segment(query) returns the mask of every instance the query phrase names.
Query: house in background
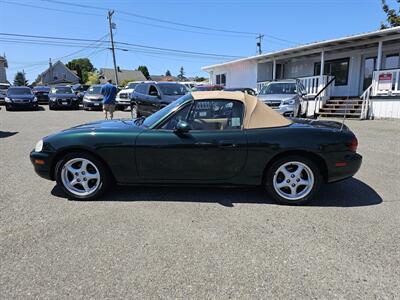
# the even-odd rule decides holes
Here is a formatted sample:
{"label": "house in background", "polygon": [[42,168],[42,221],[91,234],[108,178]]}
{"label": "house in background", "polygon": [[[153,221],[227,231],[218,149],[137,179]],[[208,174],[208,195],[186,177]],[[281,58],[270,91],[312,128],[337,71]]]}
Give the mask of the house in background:
{"label": "house in background", "polygon": [[345,114],[349,116],[364,118],[400,118],[400,26],[387,29],[336,39],[312,43],[296,47],[204,67],[201,69],[209,73],[211,83],[223,85],[227,87],[248,87],[255,88],[259,91],[269,82],[273,80],[296,78],[302,82],[309,94],[308,109],[308,115],[340,116]]}
{"label": "house in background", "polygon": [[[120,83],[125,80],[134,81],[144,81],[148,80],[146,78],[141,71],[135,70],[123,70],[118,67],[117,69],[118,79],[119,83]],[[115,73],[114,69],[102,68],[101,68],[99,73],[100,77],[100,83],[105,83],[110,79],[111,79],[113,84],[116,84],[115,79]]]}
{"label": "house in background", "polygon": [[79,83],[80,79],[76,74],[76,73],[72,71],[64,65],[61,61],[57,61],[56,63],[52,64],[51,59],[49,63],[49,68],[40,74],[37,81],[37,85],[44,85],[67,84],[75,84]]}
{"label": "house in background", "polygon": [[10,83],[7,80],[6,72],[6,68],[8,68],[8,63],[6,58],[4,54],[4,58],[3,56],[0,56],[0,83],[6,84]]}
{"label": "house in background", "polygon": [[181,80],[178,77],[174,76],[156,75],[150,75],[149,81],[150,80],[152,80],[158,82],[177,82]]}

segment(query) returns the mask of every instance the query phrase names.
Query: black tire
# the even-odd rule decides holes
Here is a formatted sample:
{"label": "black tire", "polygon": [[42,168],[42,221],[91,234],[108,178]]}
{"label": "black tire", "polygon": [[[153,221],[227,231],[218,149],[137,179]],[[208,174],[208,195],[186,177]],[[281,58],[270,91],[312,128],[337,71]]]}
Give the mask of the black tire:
{"label": "black tire", "polygon": [[54,108],[53,104],[49,103],[49,110],[54,110]]}
{"label": "black tire", "polygon": [[[311,159],[298,155],[291,155],[289,156],[280,158],[273,162],[272,164],[266,172],[264,185],[269,195],[278,203],[288,205],[299,205],[307,203],[312,200],[319,189],[322,182],[322,178],[321,173],[318,167]],[[306,179],[309,180],[308,176],[308,172],[312,172],[313,183],[308,186],[304,186],[300,185],[293,188],[300,193],[299,197],[304,191],[304,195],[300,198],[296,199],[289,199],[281,195],[286,193],[284,192],[292,189],[288,186],[285,186],[280,189],[280,193],[274,186],[275,174],[277,173],[277,180],[284,175],[280,172],[276,172],[284,165],[291,162],[295,163],[287,165],[288,168],[296,168],[292,171],[295,172],[297,168],[296,167],[296,163],[299,163],[309,168],[304,169],[298,177],[288,179],[296,185],[296,180]],[[278,183],[280,183],[287,180],[285,176],[285,180]]]}
{"label": "black tire", "polygon": [[[98,198],[104,194],[108,189],[111,183],[111,176],[106,166],[99,160],[94,156],[90,154],[83,152],[74,152],[64,156],[57,164],[55,169],[56,181],[58,185],[70,199],[83,200],[94,200]],[[79,195],[72,192],[64,185],[62,177],[62,171],[64,166],[68,162],[73,159],[85,159],[90,161],[98,170],[100,174],[100,182],[97,187],[93,192],[88,195]]]}
{"label": "black tire", "polygon": [[5,105],[6,111],[11,111],[11,107],[7,104]]}
{"label": "black tire", "polygon": [[138,110],[138,105],[134,103],[132,103],[131,106],[131,115],[133,119],[133,113],[134,115],[133,111],[136,110],[136,118],[140,118],[141,116],[140,112]]}

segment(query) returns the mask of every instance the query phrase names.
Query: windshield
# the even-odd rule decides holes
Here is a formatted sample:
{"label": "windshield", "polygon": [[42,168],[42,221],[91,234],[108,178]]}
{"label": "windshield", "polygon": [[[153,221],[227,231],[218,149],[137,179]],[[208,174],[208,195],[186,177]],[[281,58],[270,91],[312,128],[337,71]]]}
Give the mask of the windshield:
{"label": "windshield", "polygon": [[32,94],[31,89],[27,88],[9,88],[7,92],[8,95],[30,95]]}
{"label": "windshield", "polygon": [[162,84],[162,83],[157,85],[161,90],[164,95],[172,95],[170,96],[179,95],[184,95],[188,93],[188,90],[185,85],[181,84]]}
{"label": "windshield", "polygon": [[192,98],[191,94],[188,94],[174,101],[167,106],[146,118],[143,123],[143,126],[148,127],[150,127],[160,120],[173,111],[183,103],[191,99],[193,99]]}
{"label": "windshield", "polygon": [[100,94],[101,92],[101,86],[92,86],[87,90],[87,94]]}
{"label": "windshield", "polygon": [[296,92],[296,85],[295,83],[291,83],[288,82],[284,83],[271,83],[266,86],[264,86],[260,92],[261,95],[274,94],[295,94]]}
{"label": "windshield", "polygon": [[73,92],[71,88],[69,87],[53,87],[50,92],[50,93],[55,94],[72,94]]}
{"label": "windshield", "polygon": [[139,84],[137,83],[130,83],[124,88],[127,89],[135,89],[135,87]]}
{"label": "windshield", "polygon": [[50,90],[50,88],[49,87],[39,86],[41,87],[36,87],[32,90],[35,92],[49,92]]}

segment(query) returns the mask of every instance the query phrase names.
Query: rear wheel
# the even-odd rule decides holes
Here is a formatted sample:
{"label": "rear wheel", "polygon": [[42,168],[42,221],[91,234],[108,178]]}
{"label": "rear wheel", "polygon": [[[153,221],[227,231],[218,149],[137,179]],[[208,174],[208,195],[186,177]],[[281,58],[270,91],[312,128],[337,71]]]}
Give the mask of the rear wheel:
{"label": "rear wheel", "polygon": [[285,157],[279,159],[274,162],[267,172],[265,183],[265,186],[268,192],[273,198],[276,201],[283,204],[304,204],[312,199],[319,189],[321,182],[321,177],[320,172],[316,164],[310,159],[297,155]]}
{"label": "rear wheel", "polygon": [[93,200],[101,196],[107,189],[110,183],[110,176],[106,167],[103,163],[93,156],[85,153],[76,152],[67,155],[58,162],[56,168],[56,179],[57,183],[70,198],[84,200]]}

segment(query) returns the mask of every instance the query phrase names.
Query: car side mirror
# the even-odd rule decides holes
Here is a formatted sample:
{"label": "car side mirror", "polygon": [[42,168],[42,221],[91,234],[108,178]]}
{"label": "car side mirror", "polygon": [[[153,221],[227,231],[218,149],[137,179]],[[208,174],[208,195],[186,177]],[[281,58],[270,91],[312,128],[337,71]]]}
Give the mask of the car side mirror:
{"label": "car side mirror", "polygon": [[175,127],[174,131],[179,134],[179,133],[182,134],[188,133],[191,129],[189,124],[187,122],[183,121],[179,121],[177,125]]}

